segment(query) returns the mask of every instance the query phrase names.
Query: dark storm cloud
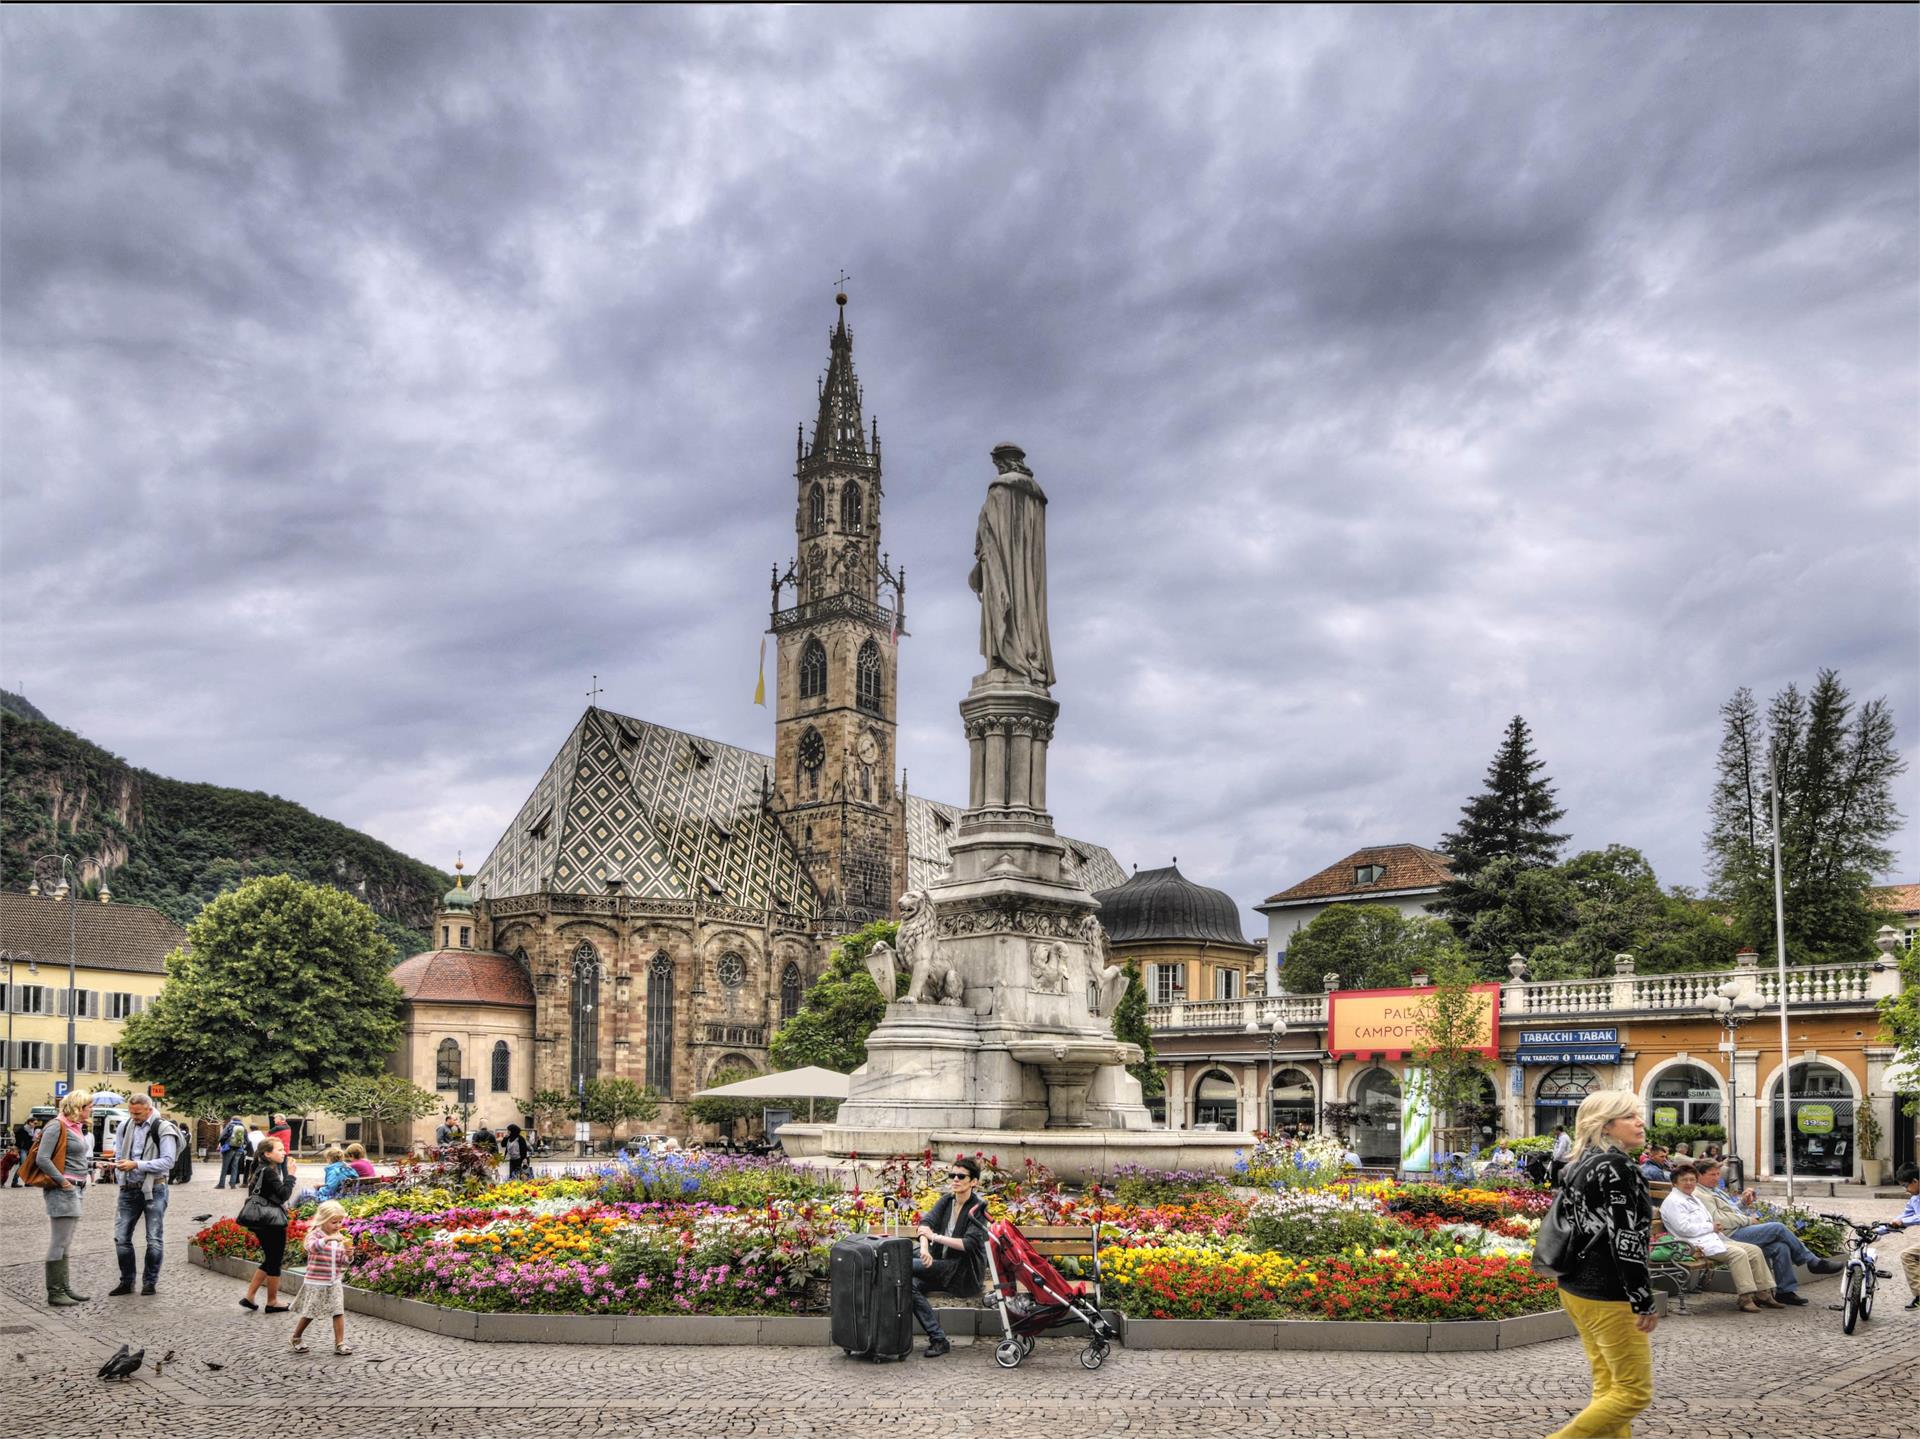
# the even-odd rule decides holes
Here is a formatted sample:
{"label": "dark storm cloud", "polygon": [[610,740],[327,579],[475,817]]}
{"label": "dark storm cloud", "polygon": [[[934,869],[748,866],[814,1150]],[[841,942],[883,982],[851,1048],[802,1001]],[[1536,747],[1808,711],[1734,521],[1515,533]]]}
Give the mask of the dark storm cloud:
{"label": "dark storm cloud", "polygon": [[963,792],[955,705],[975,664],[968,540],[993,441],[1022,441],[1050,495],[1061,726],[1052,799],[1062,824],[1146,865],[1169,857],[1249,904],[1365,843],[1438,839],[1515,711],[1530,719],[1580,845],[1637,844],[1670,881],[1697,881],[1718,705],[1742,683],[1764,694],[1834,663],[1862,696],[1886,694],[1917,753],[1915,355],[1920,87],[1912,10],[1158,10],[8,9],[0,138],[0,343],[4,343],[6,678],[60,719],[158,771],[276,790],[435,861],[485,850],[574,720],[596,670],[613,707],[764,749],[771,721],[748,703],[770,565],[792,554],[792,428],[812,418],[837,266],[851,270],[857,363],[887,448],[886,547],[910,568],[901,747],[919,793]]}

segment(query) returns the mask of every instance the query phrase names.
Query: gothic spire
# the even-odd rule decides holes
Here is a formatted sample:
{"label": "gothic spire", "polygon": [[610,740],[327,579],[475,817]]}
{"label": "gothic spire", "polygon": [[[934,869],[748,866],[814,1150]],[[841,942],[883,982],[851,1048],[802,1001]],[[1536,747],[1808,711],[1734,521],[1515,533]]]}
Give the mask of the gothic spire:
{"label": "gothic spire", "polygon": [[869,454],[863,429],[860,388],[853,369],[851,336],[845,321],[846,293],[836,294],[839,316],[830,339],[830,364],[820,391],[820,405],[812,442],[810,457],[816,460],[839,459],[865,461]]}

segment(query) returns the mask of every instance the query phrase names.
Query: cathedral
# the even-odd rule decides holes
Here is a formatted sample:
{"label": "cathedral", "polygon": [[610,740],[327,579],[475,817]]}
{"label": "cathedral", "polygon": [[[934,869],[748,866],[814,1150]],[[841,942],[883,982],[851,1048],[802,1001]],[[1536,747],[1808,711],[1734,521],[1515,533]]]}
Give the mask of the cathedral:
{"label": "cathedral", "polygon": [[[879,427],[865,422],[842,293],[811,438],[800,428],[791,496],[797,545],[791,565],[773,570],[770,632],[776,642],[772,754],[759,754],[590,704],[471,880],[459,880],[435,922],[437,948],[405,960],[393,973],[408,998],[406,1028],[392,1067],[459,1106],[463,1080],[471,1080],[473,1122],[523,1122],[535,1091],[577,1092],[592,1077],[625,1075],[661,1098],[656,1131],[690,1137],[686,1101],[723,1069],[767,1070],[769,1039],[825,968],[836,937],[895,913],[900,896],[942,875],[960,809],[906,793],[896,757],[897,646],[904,629],[904,567],[896,573],[881,545],[884,495]],[[1105,848],[1067,839],[1067,861],[1093,891],[1127,879]]]}

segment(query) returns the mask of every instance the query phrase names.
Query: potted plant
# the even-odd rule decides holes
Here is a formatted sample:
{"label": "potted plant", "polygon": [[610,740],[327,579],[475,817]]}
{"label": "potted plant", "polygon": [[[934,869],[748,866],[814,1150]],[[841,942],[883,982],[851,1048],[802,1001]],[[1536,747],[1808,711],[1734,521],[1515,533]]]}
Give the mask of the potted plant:
{"label": "potted plant", "polygon": [[1863,1104],[1856,1115],[1856,1134],[1863,1166],[1863,1182],[1870,1186],[1885,1182],[1887,1161],[1877,1153],[1883,1138],[1883,1132],[1871,1108]]}

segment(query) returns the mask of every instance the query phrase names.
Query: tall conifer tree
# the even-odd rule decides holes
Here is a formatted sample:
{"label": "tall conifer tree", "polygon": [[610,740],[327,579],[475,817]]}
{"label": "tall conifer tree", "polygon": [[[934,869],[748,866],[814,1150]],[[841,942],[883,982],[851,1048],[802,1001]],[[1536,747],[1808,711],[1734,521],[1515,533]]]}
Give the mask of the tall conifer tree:
{"label": "tall conifer tree", "polygon": [[1884,698],[1856,706],[1835,671],[1823,670],[1808,693],[1790,684],[1772,700],[1763,719],[1750,691],[1741,688],[1722,708],[1723,729],[1707,839],[1710,893],[1731,909],[1738,937],[1770,954],[1774,941],[1772,800],[1778,782],[1788,958],[1795,963],[1856,961],[1868,955],[1878,917],[1867,887],[1894,862],[1887,844],[1902,817],[1893,800],[1892,782],[1906,768],[1896,746],[1893,718]]}
{"label": "tall conifer tree", "polygon": [[1567,837],[1551,829],[1565,814],[1535,754],[1525,718],[1515,715],[1486,774],[1485,789],[1466,803],[1458,829],[1442,838],[1439,846],[1450,858],[1453,878],[1430,908],[1447,919],[1470,952],[1482,960],[1499,959],[1494,931],[1503,935],[1510,926],[1492,924],[1493,917],[1513,900],[1528,871],[1552,868]]}

